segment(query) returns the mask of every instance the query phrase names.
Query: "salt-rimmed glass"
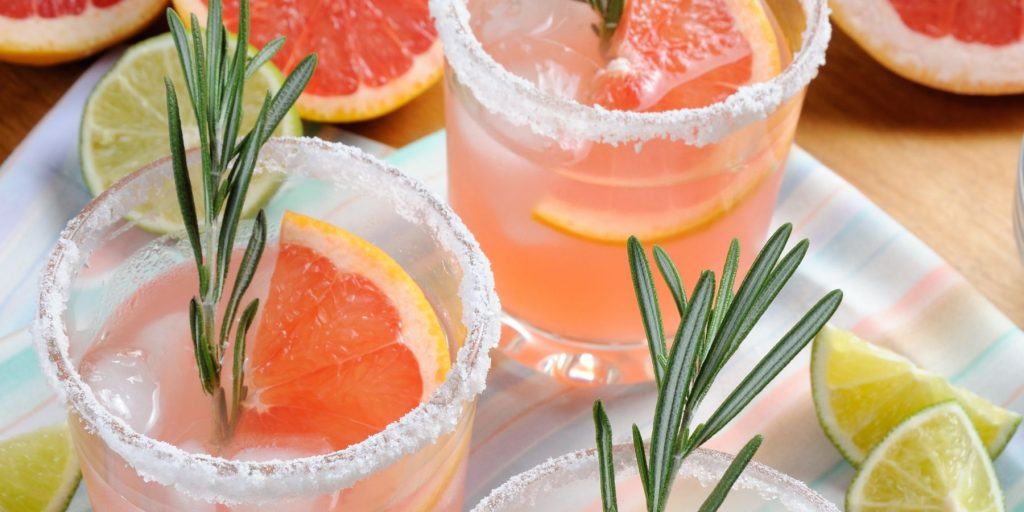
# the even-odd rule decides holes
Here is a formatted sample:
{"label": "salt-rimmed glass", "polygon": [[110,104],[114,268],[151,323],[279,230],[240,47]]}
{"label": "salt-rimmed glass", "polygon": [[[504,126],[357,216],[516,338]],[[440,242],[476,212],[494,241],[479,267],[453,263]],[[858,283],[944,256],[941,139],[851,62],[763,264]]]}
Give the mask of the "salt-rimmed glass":
{"label": "salt-rimmed glass", "polygon": [[[704,107],[650,112],[613,110],[587,105],[564,93],[565,87],[579,87],[551,73],[552,62],[567,69],[580,59],[556,57],[559,48],[544,50],[552,42],[528,33],[489,38],[488,31],[514,30],[515,20],[532,16],[526,0],[429,0],[446,53],[446,119],[450,202],[476,236],[493,264],[497,288],[507,315],[502,349],[515,360],[568,382],[620,383],[652,379],[626,262],[625,241],[629,234],[663,245],[678,265],[685,282],[693,284],[700,269],[720,269],[730,240],[736,236],[744,248],[739,265],[743,271],[766,234],[806,88],[822,63],[830,32],[826,0],[766,0],[775,16],[783,70],[771,79],[746,85],[724,99]],[[553,9],[565,9],[564,22],[582,24],[579,32],[589,32],[588,3],[558,0]],[[528,55],[514,73],[505,67],[510,52],[533,53],[547,59],[531,67]],[[662,305],[667,325],[675,325],[675,308],[667,299]],[[545,80],[522,78],[523,73],[538,73]]]}
{"label": "salt-rimmed glass", "polygon": [[[471,512],[522,512],[555,510],[570,512],[602,509],[595,449],[582,450],[551,459],[511,478],[492,492],[473,508]],[[799,481],[760,463],[751,462],[734,486],[720,511],[748,511],[839,512],[837,507]],[[732,456],[712,450],[696,449],[681,465],[667,505],[667,510],[697,510],[732,460]],[[614,447],[617,495],[620,511],[627,512],[647,510],[636,467],[633,445],[622,444]]]}
{"label": "salt-rimmed glass", "polygon": [[188,258],[187,245],[175,236],[156,237],[135,227],[126,218],[160,187],[171,191],[169,161],[156,162],[122,180],[92,202],[68,224],[48,262],[42,286],[35,336],[44,368],[67,405],[71,430],[93,504],[97,510],[306,510],[459,509],[476,397],[482,391],[490,363],[488,352],[499,336],[499,308],[488,263],[472,236],[453,212],[419,183],[394,168],[354,148],[313,139],[273,139],[263,149],[256,173],[273,175],[283,183],[266,209],[273,234],[283,208],[304,213],[352,231],[387,251],[417,281],[434,308],[452,348],[452,369],[431,398],[368,439],[335,453],[286,460],[240,461],[193,453],[138,433],[122,418],[111,413],[81,376],[76,366],[110,313],[148,278]]}

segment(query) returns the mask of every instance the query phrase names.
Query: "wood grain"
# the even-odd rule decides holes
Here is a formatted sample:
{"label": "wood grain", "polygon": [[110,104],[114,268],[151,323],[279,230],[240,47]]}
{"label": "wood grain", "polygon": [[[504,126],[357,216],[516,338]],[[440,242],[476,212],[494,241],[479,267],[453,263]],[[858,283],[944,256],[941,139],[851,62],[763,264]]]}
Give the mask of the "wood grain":
{"label": "wood grain", "polygon": [[[826,67],[810,87],[796,141],[858,188],[958,269],[965,277],[1018,325],[1024,325],[1024,273],[1013,242],[1011,219],[1015,164],[1024,128],[1024,95],[993,98],[956,96],[921,87],[889,73],[837,30],[830,48]],[[4,159],[89,64],[81,62],[44,69],[0,65],[0,159]],[[345,128],[398,147],[443,127],[443,93],[439,84],[403,108],[378,120],[349,125]]]}

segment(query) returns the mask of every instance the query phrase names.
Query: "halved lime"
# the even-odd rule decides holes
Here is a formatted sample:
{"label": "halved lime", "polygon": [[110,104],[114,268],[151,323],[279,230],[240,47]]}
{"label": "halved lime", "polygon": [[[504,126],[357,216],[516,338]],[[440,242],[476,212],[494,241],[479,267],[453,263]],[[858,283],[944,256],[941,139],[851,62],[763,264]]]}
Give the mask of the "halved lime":
{"label": "halved lime", "polygon": [[925,511],[1000,512],[1004,510],[1003,497],[987,451],[963,408],[955,402],[946,402],[928,408],[909,418],[892,431],[868,456],[847,492],[846,512],[882,512]]}
{"label": "halved lime", "polygon": [[33,431],[0,443],[0,499],[0,512],[48,512],[65,511],[81,479],[78,460],[66,425],[59,425]]}
{"label": "halved lime", "polygon": [[826,325],[814,340],[811,367],[812,391],[817,415],[826,434],[848,461],[855,466],[860,465],[870,451],[897,425],[924,408],[945,401],[954,400],[962,406],[971,420],[990,456],[994,458],[1001,452],[1021,421],[1021,415],[1001,408],[971,392],[952,385],[938,375],[919,369],[909,359],[860,339],[851,333]]}
{"label": "halved lime", "polygon": [[[80,138],[80,156],[83,178],[92,194],[98,194],[126,175],[152,162],[169,155],[168,130],[166,108],[165,76],[172,80],[178,93],[185,146],[190,148],[199,146],[198,130],[172,37],[169,33],[142,41],[129,48],[113,67],[99,82],[86,103],[82,120]],[[181,229],[182,223],[172,181],[169,176],[165,184],[154,187],[145,204],[139,207],[131,216],[142,228],[163,234]],[[283,84],[284,77],[269,61],[247,81],[243,98],[243,117],[240,133],[244,134],[250,129],[268,91],[274,92]],[[257,175],[251,184],[243,215],[252,215],[269,200],[279,183],[271,177]],[[294,109],[287,114],[275,131],[275,135],[302,135],[302,123]],[[190,167],[194,187],[199,187],[199,165]]]}

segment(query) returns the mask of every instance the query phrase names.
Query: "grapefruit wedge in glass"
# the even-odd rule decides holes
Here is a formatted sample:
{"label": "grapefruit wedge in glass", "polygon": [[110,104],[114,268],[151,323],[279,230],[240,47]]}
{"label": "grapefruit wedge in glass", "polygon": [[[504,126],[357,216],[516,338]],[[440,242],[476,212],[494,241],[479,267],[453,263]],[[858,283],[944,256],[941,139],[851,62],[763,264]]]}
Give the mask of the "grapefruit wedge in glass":
{"label": "grapefruit wedge in glass", "polygon": [[[399,108],[433,85],[441,76],[443,68],[443,53],[425,0],[382,0],[351,2],[322,2],[314,0],[255,0],[249,3],[252,15],[250,41],[259,48],[278,36],[286,36],[286,43],[272,61],[287,74],[306,54],[315,53],[318,57],[317,71],[296,104],[302,118],[324,122],[352,122],[378,117]],[[186,20],[192,12],[205,24],[208,0],[173,0],[174,5]],[[225,1],[225,22],[230,30],[237,28],[238,0]]]}
{"label": "grapefruit wedge in glass", "polygon": [[989,1],[957,0],[834,0],[830,2],[836,23],[878,61],[894,72],[910,80],[935,88],[956,93],[993,95],[1024,92],[1024,3],[1019,0]]}
{"label": "grapefruit wedge in glass", "polygon": [[114,44],[134,34],[153,21],[166,5],[166,0],[1,0],[0,5],[0,60],[22,64],[41,65],[60,63],[88,56]]}
{"label": "grapefruit wedge in glass", "polygon": [[310,217],[288,212],[281,223],[280,246],[256,337],[250,342],[245,380],[248,388],[236,436],[240,440],[294,438],[320,433],[336,451],[379,432],[427,399],[445,378],[450,367],[448,343],[432,307],[414,280],[384,251],[349,232]]}

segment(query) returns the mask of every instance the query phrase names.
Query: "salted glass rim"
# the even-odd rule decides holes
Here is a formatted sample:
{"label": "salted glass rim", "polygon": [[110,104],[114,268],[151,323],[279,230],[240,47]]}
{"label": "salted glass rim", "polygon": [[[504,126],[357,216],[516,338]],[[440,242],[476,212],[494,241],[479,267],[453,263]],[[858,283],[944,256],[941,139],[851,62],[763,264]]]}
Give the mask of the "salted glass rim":
{"label": "salted glass rim", "polygon": [[[542,481],[552,489],[556,489],[573,481],[597,475],[597,451],[592,448],[568,453],[548,460],[510,478],[500,486],[494,489],[473,508],[470,512],[494,512],[519,502],[522,495],[529,487]],[[773,490],[784,492],[775,499],[797,496],[807,505],[799,509],[820,512],[839,512],[838,507],[797,479],[756,461],[751,461],[735,484],[733,489],[755,489],[762,483],[773,485]],[[679,477],[712,478],[711,473],[720,473],[715,469],[709,470],[700,466],[714,465],[724,470],[733,460],[734,456],[716,450],[697,448],[684,461],[679,470]],[[631,476],[637,473],[634,447],[630,442],[613,446],[616,476]],[[711,482],[701,482],[706,487],[711,487]],[[599,494],[595,487],[595,499]]]}
{"label": "salted glass rim", "polygon": [[468,333],[446,378],[430,399],[364,441],[332,453],[286,460],[240,461],[190,452],[139,433],[104,407],[78,372],[69,354],[69,340],[64,320],[72,282],[84,258],[77,242],[100,233],[121,218],[114,197],[124,189],[169,167],[169,158],[152,163],[121,180],[90,202],[64,229],[47,262],[41,283],[40,302],[34,330],[36,347],[49,380],[67,406],[116,453],[126,460],[145,479],[173,486],[191,497],[217,503],[260,502],[345,488],[454,430],[469,402],[483,390],[490,365],[489,352],[500,336],[500,308],[489,263],[473,236],[449,207],[419,182],[394,167],[354,147],[313,138],[271,138],[261,153],[261,162],[278,155],[284,158],[305,152],[327,152],[329,157],[351,163],[351,169],[340,176],[321,169],[282,169],[289,174],[332,180],[342,185],[346,177],[368,178],[393,187],[395,196],[422,202],[418,205],[405,205],[434,219],[429,221],[440,246],[456,256],[464,273],[458,291],[463,308],[462,321]]}
{"label": "salted glass rim", "polygon": [[582,104],[573,99],[545,93],[532,82],[509,71],[486,52],[471,27],[467,0],[429,0],[429,6],[436,23],[447,61],[457,78],[489,112],[500,115],[515,125],[529,128],[538,135],[561,141],[593,141],[611,144],[638,143],[657,138],[682,141],[688,145],[702,146],[716,142],[740,127],[764,118],[804,88],[816,74],[825,60],[825,51],[831,35],[831,27],[828,20],[830,11],[826,0],[799,0],[806,18],[801,47],[788,67],[768,81],[745,85],[723,100],[704,107],[654,112],[636,112],[606,109],[600,106]]}

